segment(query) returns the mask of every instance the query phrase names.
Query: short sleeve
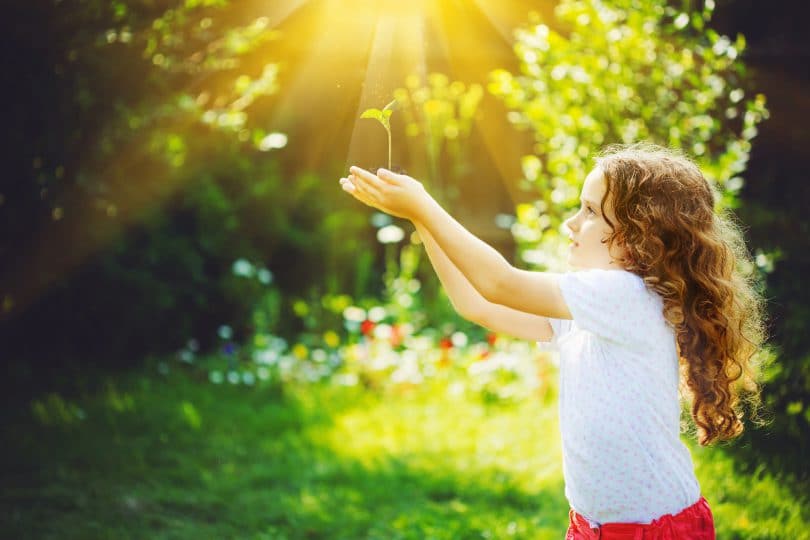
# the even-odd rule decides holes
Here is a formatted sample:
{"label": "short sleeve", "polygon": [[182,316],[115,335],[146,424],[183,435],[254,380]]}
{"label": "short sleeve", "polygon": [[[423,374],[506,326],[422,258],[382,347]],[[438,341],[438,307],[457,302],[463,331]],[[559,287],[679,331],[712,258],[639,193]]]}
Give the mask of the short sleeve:
{"label": "short sleeve", "polygon": [[627,343],[644,331],[644,319],[652,315],[650,294],[647,290],[641,277],[623,270],[590,269],[562,274],[559,279],[559,288],[577,327],[601,338],[619,343]]}
{"label": "short sleeve", "polygon": [[549,341],[537,341],[538,344],[542,350],[559,350],[558,343],[563,336],[571,330],[572,326],[572,321],[568,320],[552,318],[548,318],[553,334]]}

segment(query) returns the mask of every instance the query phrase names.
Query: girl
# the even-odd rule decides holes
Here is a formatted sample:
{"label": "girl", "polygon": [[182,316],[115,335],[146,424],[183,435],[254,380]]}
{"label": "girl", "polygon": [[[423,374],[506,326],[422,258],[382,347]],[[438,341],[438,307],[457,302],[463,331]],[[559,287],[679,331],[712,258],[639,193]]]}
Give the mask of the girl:
{"label": "girl", "polygon": [[567,539],[715,539],[711,510],[700,492],[689,451],[680,439],[680,392],[691,401],[691,413],[701,445],[735,437],[742,431],[741,389],[755,405],[758,391],[752,357],[763,341],[762,302],[748,278],[738,271],[738,263],[750,263],[740,232],[727,217],[714,212],[716,195],[696,165],[682,154],[653,144],[608,146],[584,181],[579,211],[564,223],[571,240],[569,262],[577,271],[560,274],[521,270],[510,265],[498,252],[473,235],[446,213],[415,179],[379,168],[376,175],[354,166],[341,187],[367,205],[413,221],[426,246],[429,257],[460,314],[491,329],[555,345],[560,352],[560,419],[566,496],[571,506]]}

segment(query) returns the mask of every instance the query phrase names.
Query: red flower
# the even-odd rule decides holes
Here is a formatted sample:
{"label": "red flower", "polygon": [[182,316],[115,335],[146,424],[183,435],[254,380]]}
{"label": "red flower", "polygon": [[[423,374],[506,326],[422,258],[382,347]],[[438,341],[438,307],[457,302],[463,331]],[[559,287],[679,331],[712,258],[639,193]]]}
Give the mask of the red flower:
{"label": "red flower", "polygon": [[484,360],[490,355],[490,351],[489,350],[485,350],[481,352],[479,356],[479,360]]}
{"label": "red flower", "polygon": [[452,345],[452,341],[449,337],[445,337],[440,340],[440,347],[444,350],[448,350],[452,348],[453,344]]}
{"label": "red flower", "polygon": [[497,340],[497,334],[493,332],[487,334],[487,341],[490,346],[493,346]]}
{"label": "red flower", "polygon": [[360,328],[363,335],[369,336],[373,330],[375,328],[376,324],[370,320],[366,319],[361,324]]}

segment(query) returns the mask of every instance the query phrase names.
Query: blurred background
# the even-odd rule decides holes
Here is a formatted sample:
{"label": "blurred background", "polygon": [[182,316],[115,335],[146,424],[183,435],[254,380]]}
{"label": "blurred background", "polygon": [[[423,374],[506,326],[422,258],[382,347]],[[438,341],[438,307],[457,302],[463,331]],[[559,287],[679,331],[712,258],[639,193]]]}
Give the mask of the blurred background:
{"label": "blurred background", "polygon": [[[466,493],[455,478],[443,477],[426,490],[441,511],[387,527],[366,514],[336,528],[332,507],[320,500],[322,514],[301,512],[309,503],[294,480],[296,498],[271,525],[246,520],[221,531],[185,507],[161,514],[171,503],[152,500],[121,478],[85,491],[90,478],[140,462],[131,474],[167,478],[147,456],[165,456],[165,443],[185,428],[198,436],[187,445],[219,440],[205,430],[205,403],[245,399],[248,410],[276,404],[273,418],[304,426],[330,419],[330,402],[344,412],[370,400],[424,393],[422,405],[448,392],[470,397],[467,407],[506,404],[502,427],[518,420],[527,402],[554,411],[554,356],[459,318],[437,280],[410,223],[370,210],[342,192],[337,181],[354,164],[373,170],[388,166],[416,177],[464,225],[522,268],[561,270],[564,258],[560,225],[576,206],[580,187],[601,145],[645,139],[684,149],[695,157],[745,229],[758,281],[768,301],[770,346],[762,353],[766,426],[753,425],[701,474],[747,478],[739,484],[707,484],[718,501],[729,500],[723,538],[792,538],[777,521],[805,532],[810,422],[810,294],[802,279],[810,272],[810,189],[806,180],[810,93],[807,67],[810,48],[798,0],[759,3],[752,0],[457,0],[396,2],[388,0],[139,0],[34,0],[13,6],[0,23],[0,54],[5,75],[4,171],[0,178],[0,353],[3,359],[4,441],[5,529],[42,537],[69,529],[76,538],[105,537],[114,530],[153,535],[317,538],[362,537],[428,537],[434,522],[456,523],[434,537],[557,537],[534,518],[536,485],[499,497],[523,517],[446,520],[460,498],[491,495],[499,477]],[[558,532],[568,514],[555,469],[549,494]],[[388,130],[362,112],[397,100]],[[744,501],[760,488],[761,501],[789,501],[751,516]],[[372,432],[405,412],[370,408],[381,416],[360,421]],[[110,433],[132,453],[121,462],[97,458],[111,451]],[[161,405],[177,416],[180,428],[155,428]],[[470,433],[447,454],[454,467],[463,460]],[[438,478],[435,470],[420,469],[400,455],[415,477]],[[197,479],[217,474],[193,461],[188,474]],[[159,442],[157,449],[124,442],[132,435]],[[115,512],[93,501],[115,492]],[[297,447],[304,470],[319,459]],[[218,409],[209,413],[226,427],[234,420]],[[92,511],[105,515],[93,529],[86,518]],[[446,427],[423,427],[427,440]],[[61,458],[46,450],[69,447]],[[363,476],[368,490],[380,480]],[[154,412],[138,404],[155,400]],[[394,491],[404,484],[387,476]]]}

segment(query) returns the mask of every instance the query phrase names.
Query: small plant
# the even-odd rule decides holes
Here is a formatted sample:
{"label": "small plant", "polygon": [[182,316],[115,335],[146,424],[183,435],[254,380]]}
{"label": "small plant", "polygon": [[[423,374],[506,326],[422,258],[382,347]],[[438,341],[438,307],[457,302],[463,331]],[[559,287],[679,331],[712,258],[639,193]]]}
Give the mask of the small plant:
{"label": "small plant", "polygon": [[396,99],[387,104],[382,110],[373,108],[365,110],[361,115],[361,118],[369,118],[376,119],[381,123],[388,133],[388,169],[391,170],[391,160],[392,148],[390,124],[390,118],[397,103]]}

